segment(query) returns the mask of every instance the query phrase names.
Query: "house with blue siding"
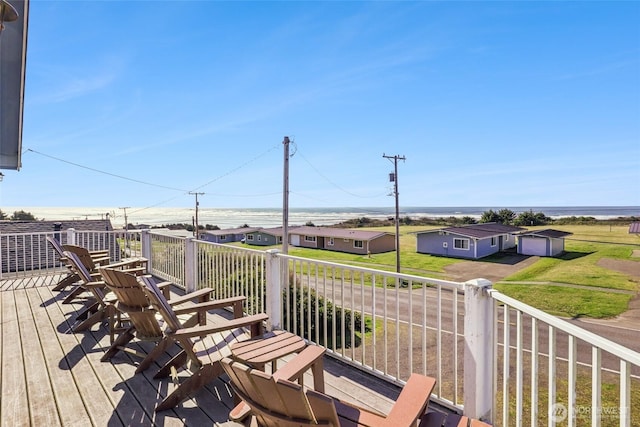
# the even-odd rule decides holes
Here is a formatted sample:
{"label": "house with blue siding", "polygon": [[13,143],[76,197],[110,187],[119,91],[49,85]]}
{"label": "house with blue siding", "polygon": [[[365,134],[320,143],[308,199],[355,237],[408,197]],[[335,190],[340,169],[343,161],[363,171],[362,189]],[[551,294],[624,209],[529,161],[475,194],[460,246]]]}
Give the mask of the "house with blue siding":
{"label": "house with blue siding", "polygon": [[240,227],[238,228],[219,230],[202,230],[199,234],[199,239],[204,241],[216,243],[229,243],[242,241],[246,238],[246,234],[260,230],[260,227]]}
{"label": "house with blue siding", "polygon": [[495,223],[482,223],[462,226],[449,227],[431,230],[416,232],[417,238],[417,253],[428,254],[459,258],[478,259],[516,247],[517,243],[516,235],[524,231],[524,228]]}

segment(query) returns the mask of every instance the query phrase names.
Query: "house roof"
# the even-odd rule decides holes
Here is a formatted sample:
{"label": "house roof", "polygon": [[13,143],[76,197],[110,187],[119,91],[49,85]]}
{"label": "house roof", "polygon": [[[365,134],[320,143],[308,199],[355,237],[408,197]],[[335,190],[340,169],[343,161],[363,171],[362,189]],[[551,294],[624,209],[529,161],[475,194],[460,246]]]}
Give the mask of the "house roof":
{"label": "house roof", "polygon": [[300,227],[297,227],[289,233],[293,234],[309,236],[328,237],[359,240],[371,240],[384,235],[391,235],[391,233],[377,231],[326,227],[319,227],[304,226]]}
{"label": "house roof", "polygon": [[0,127],[0,169],[10,169],[19,170],[21,166],[22,138],[24,102],[27,36],[29,0],[7,0],[12,7],[8,7],[5,3],[0,3],[0,12],[5,19],[4,28],[1,32],[0,45],[0,116],[3,122]]}
{"label": "house roof", "polygon": [[489,238],[505,234],[516,234],[526,230],[524,228],[507,225],[496,223],[482,223],[480,224],[474,224],[463,226],[457,226],[416,232],[417,235],[424,234],[444,232],[452,234],[455,234],[467,237],[480,239]]}
{"label": "house roof", "polygon": [[574,233],[557,230],[551,229],[546,229],[542,230],[537,230],[524,233],[520,234],[523,236],[541,237],[548,238],[562,238],[573,234]]}
{"label": "house roof", "polygon": [[249,233],[260,230],[260,227],[243,227],[239,228],[226,229],[214,230],[205,230],[200,233],[214,235],[216,236],[234,234],[244,234]]}
{"label": "house roof", "polygon": [[56,224],[60,224],[59,230],[66,230],[72,228],[79,231],[108,231],[113,230],[110,220],[103,219],[101,220],[71,220],[63,221],[47,220],[25,221],[0,221],[0,233],[4,234],[25,233],[41,233],[57,231]]}
{"label": "house roof", "polygon": [[[282,237],[284,233],[283,227],[276,227],[272,228],[263,228],[257,229],[249,233],[257,232],[270,235]],[[289,227],[289,230],[288,230],[290,234],[298,227]]]}
{"label": "house roof", "polygon": [[629,233],[632,234],[640,234],[640,222],[634,222],[630,224],[629,229]]}

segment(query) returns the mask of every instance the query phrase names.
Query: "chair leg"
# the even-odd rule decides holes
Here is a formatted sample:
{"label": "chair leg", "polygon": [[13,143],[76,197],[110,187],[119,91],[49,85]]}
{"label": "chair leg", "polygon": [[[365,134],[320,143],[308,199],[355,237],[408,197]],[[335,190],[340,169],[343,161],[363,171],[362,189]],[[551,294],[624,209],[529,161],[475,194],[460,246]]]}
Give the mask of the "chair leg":
{"label": "chair leg", "polygon": [[222,369],[219,363],[205,365],[184,381],[175,389],[156,407],[155,411],[157,412],[173,408],[185,400],[191,395],[199,390],[219,376],[222,372]]}
{"label": "chair leg", "polygon": [[93,325],[102,321],[105,317],[105,313],[103,310],[99,310],[83,321],[72,329],[73,332],[80,332],[89,329]]}
{"label": "chair leg", "polygon": [[63,304],[68,304],[72,303],[75,298],[79,295],[85,291],[85,290],[82,286],[78,285],[77,286],[73,288],[69,295],[66,296],[62,303]]}
{"label": "chair leg", "polygon": [[176,355],[168,362],[154,375],[154,379],[166,378],[170,375],[172,367],[177,368],[182,366],[188,361],[188,354],[183,350]]}
{"label": "chair leg", "polygon": [[134,332],[135,328],[132,327],[127,330],[119,335],[117,339],[114,341],[110,347],[105,353],[101,359],[104,362],[109,360],[118,353],[121,347],[126,346],[135,336]]}
{"label": "chair leg", "polygon": [[152,350],[142,361],[137,368],[135,372],[136,374],[148,369],[151,365],[160,355],[164,353],[167,348],[172,344],[173,344],[173,340],[167,339],[165,338],[158,342],[156,346]]}
{"label": "chair leg", "polygon": [[97,301],[93,300],[89,300],[86,304],[80,311],[76,317],[76,320],[83,320],[87,318],[92,314],[99,310],[100,306],[100,305]]}
{"label": "chair leg", "polygon": [[66,277],[60,280],[53,289],[55,291],[60,291],[80,280],[79,276],[74,273],[69,273]]}

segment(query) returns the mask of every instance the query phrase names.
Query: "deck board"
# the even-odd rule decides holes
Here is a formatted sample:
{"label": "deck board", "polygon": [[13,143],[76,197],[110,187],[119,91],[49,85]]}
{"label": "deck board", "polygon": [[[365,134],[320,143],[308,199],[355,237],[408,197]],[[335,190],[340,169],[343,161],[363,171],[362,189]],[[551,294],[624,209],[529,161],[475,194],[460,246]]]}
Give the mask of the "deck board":
{"label": "deck board", "polygon": [[[39,341],[42,346],[42,350],[45,356],[45,362],[48,378],[51,384],[52,394],[49,398],[54,400],[59,418],[58,425],[69,425],[73,423],[90,425],[90,418],[71,373],[68,369],[61,369],[61,361],[65,360],[65,354],[62,349],[57,332],[54,336],[51,331],[56,331],[48,310],[34,310],[35,323],[42,326],[38,331]],[[52,297],[49,287],[40,287],[33,294],[31,301],[36,307],[43,307],[44,303]]]}
{"label": "deck board", "polygon": [[26,382],[24,374],[23,354],[15,301],[16,293],[4,294],[2,300],[2,333],[3,337],[2,366],[2,398],[0,416],[2,426],[29,425],[29,415]]}
{"label": "deck board", "polygon": [[[0,281],[0,377],[2,396],[0,407],[0,427],[21,425],[72,426],[184,426],[231,426],[237,424],[228,422],[228,414],[234,403],[228,384],[222,379],[216,380],[175,409],[157,413],[153,410],[174,386],[169,379],[154,380],[153,376],[159,367],[177,351],[177,347],[172,348],[151,367],[141,374],[134,373],[140,359],[128,353],[118,352],[109,363],[99,361],[109,345],[109,337],[104,326],[97,324],[85,332],[75,333],[71,331],[77,313],[83,306],[82,298],[70,304],[60,304],[70,289],[57,292],[52,289],[64,274],[40,277],[18,277]],[[397,396],[397,390],[394,386],[372,379],[354,368],[325,358],[325,380],[327,393],[337,397],[379,411],[388,412]],[[143,352],[149,351],[154,344],[134,342],[132,346]],[[310,373],[305,376],[305,385],[314,384]],[[210,314],[210,321],[215,321],[220,315]],[[218,338],[227,340],[231,337],[227,334]]]}

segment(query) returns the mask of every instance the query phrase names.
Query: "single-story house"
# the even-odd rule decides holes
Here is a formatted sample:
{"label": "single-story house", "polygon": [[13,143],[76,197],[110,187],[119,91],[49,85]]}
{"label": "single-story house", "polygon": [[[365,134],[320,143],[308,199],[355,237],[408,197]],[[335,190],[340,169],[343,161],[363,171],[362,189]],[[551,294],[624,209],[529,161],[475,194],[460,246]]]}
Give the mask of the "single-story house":
{"label": "single-story house", "polygon": [[314,248],[365,255],[369,254],[387,252],[395,250],[395,235],[387,232],[325,227],[301,226],[290,231],[290,244],[294,246],[310,248]]}
{"label": "single-story house", "polygon": [[238,228],[219,230],[204,230],[199,232],[199,239],[204,241],[218,243],[224,243],[239,242],[245,239],[247,233],[251,233],[260,229],[259,227],[242,227]]}
{"label": "single-story house", "polygon": [[518,238],[518,253],[523,255],[544,256],[557,256],[564,252],[564,237],[571,235],[573,233],[550,229],[545,229],[541,230],[532,231],[520,234]]}
{"label": "single-story house", "polygon": [[[245,233],[245,243],[250,245],[263,246],[269,246],[273,245],[282,244],[284,232],[283,227],[277,227],[273,228],[261,228],[254,231]],[[294,228],[289,228],[289,233],[291,233]]]}
{"label": "single-story house", "polygon": [[478,259],[515,247],[517,243],[516,235],[526,229],[497,223],[482,223],[462,226],[457,226],[416,232],[417,238],[417,253],[437,255],[460,258]]}

